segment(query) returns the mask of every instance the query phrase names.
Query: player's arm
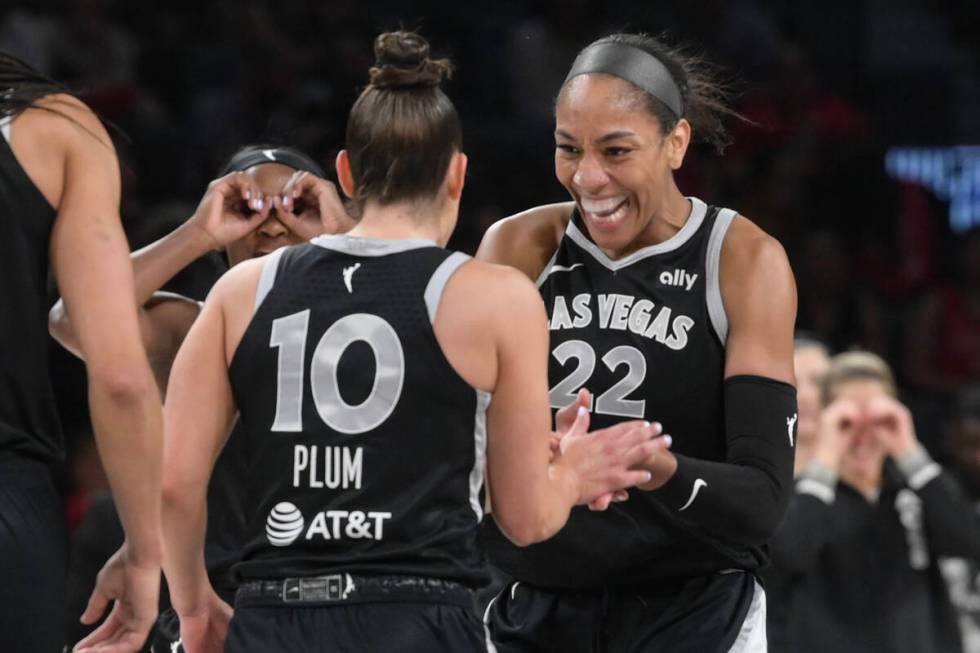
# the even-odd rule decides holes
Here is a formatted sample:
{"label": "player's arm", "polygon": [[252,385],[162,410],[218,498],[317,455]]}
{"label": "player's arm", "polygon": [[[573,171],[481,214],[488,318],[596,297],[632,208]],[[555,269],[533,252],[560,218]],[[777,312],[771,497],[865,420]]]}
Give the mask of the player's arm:
{"label": "player's arm", "polygon": [[180,616],[191,615],[202,609],[211,593],[204,560],[207,488],[215,461],[224,445],[237,410],[228,377],[229,339],[227,332],[235,316],[237,304],[251,306],[250,296],[254,297],[258,268],[250,261],[228,272],[217,282],[177,353],[171,371],[164,411],[165,421],[162,491],[163,495],[164,565],[174,607]]}
{"label": "player's arm", "polygon": [[485,234],[477,251],[476,258],[487,262],[510,266],[518,269],[534,283],[557,249],[572,210],[573,203],[567,202],[536,207],[501,220],[492,225]]}
{"label": "player's arm", "polygon": [[729,320],[724,387],[726,458],[724,462],[706,461],[685,456],[663,457],[653,470],[657,496],[680,517],[722,538],[741,543],[761,544],[770,538],[779,524],[792,491],[795,425],[797,409],[793,370],[793,333],[797,304],[795,282],[787,258],[781,245],[741,216],[734,221],[723,246],[720,267],[722,300]]}
{"label": "player's arm", "polygon": [[550,416],[547,386],[548,330],[543,302],[533,285],[515,271],[497,268],[492,270],[494,281],[480,296],[496,346],[497,372],[492,399],[487,413],[488,439],[488,473],[494,516],[504,533],[518,545],[523,546],[549,538],[564,526],[572,506],[591,502],[603,494],[631,486],[648,478],[647,472],[629,469],[663,448],[663,440],[651,441],[652,429],[641,422],[628,422],[594,434],[588,434],[588,413],[583,410],[562,442],[562,452],[552,463]]}
{"label": "player's arm", "polygon": [[[178,273],[199,258],[256,228],[267,216],[269,208],[252,179],[243,173],[234,173],[211,182],[194,215],[171,233],[132,254],[135,305],[138,311],[143,342],[152,359],[165,359],[169,362],[199,311],[199,306],[193,300],[157,292]],[[81,357],[71,319],[60,298],[49,313],[49,330],[52,336],[69,351]]]}
{"label": "player's arm", "polygon": [[93,430],[127,538],[111,572],[102,573],[90,609],[100,611],[111,598],[120,598],[102,633],[110,632],[114,643],[124,648],[136,641],[137,648],[155,618],[161,553],[159,534],[159,499],[161,410],[155,385],[141,342],[136,315],[132,302],[132,273],[128,258],[129,248],[118,217],[121,188],[117,158],[105,130],[95,116],[80,102],[65,95],[48,98],[62,115],[48,114],[44,128],[46,138],[63,146],[63,183],[50,243],[50,256],[54,273],[66,304],[75,316],[79,349],[85,354],[90,409]]}

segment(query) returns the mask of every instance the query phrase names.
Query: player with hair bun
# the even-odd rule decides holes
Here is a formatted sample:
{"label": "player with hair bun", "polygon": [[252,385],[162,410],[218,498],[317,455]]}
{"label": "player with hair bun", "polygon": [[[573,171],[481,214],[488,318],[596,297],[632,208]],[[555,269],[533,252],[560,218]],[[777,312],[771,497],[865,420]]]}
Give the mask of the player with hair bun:
{"label": "player with hair bun", "polygon": [[[475,542],[482,513],[484,473],[501,530],[519,546],[541,541],[562,528],[572,507],[651,479],[650,472],[632,468],[660,455],[665,445],[642,420],[587,434],[587,411],[581,411],[556,456],[552,454],[546,383],[547,336],[543,304],[531,283],[514,271],[443,249],[456,224],[467,164],[458,115],[440,86],[451,70],[448,61],[429,57],[429,43],[412,32],[388,32],[375,39],[376,66],[348,118],[345,149],[337,157],[338,180],[360,217],[348,234],[324,236],[236,266],[216,284],[174,361],[165,409],[164,521],[165,571],[188,651],[484,651],[488,647],[471,593],[484,579],[483,557]],[[202,549],[206,517],[205,490],[235,412],[247,452],[247,543],[235,573],[241,580],[232,617],[207,580]]]}

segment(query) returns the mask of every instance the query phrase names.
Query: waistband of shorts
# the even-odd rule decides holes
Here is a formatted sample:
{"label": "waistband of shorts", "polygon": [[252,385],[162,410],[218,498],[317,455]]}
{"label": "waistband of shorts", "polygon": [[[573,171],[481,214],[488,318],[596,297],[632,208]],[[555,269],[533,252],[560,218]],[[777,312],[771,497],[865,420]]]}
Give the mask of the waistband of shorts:
{"label": "waistband of shorts", "polygon": [[235,598],[235,607],[264,606],[296,607],[346,605],[362,603],[401,602],[445,603],[470,608],[474,605],[473,592],[468,586],[452,581],[428,577],[389,575],[362,575],[346,573],[336,573],[331,575],[245,581],[239,585]]}

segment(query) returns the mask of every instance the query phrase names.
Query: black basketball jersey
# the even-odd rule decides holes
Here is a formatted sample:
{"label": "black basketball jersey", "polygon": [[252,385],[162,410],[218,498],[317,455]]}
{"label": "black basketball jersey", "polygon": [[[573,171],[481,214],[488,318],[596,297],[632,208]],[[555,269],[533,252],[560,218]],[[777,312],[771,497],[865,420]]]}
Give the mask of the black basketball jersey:
{"label": "black basketball jersey", "polygon": [[248,463],[248,542],[236,573],[242,578],[273,578],[343,572],[420,575],[477,584],[483,580],[482,556],[476,547],[485,461],[485,411],[491,395],[471,388],[450,366],[436,338],[432,324],[445,283],[468,257],[439,248],[429,241],[390,241],[323,235],[308,244],[282,249],[269,256],[260,281],[255,313],[230,365],[230,379],[240,413],[240,435],[245,437]]}
{"label": "black basketball jersey", "polygon": [[[718,267],[721,245],[735,212],[710,207],[692,198],[692,213],[682,229],[667,241],[644,248],[619,260],[610,259],[591,241],[578,213],[574,212],[558,250],[537,281],[550,317],[550,397],[553,410],[573,403],[580,387],[587,387],[593,395],[591,429],[603,428],[624,420],[641,419],[660,422],[673,439],[673,452],[701,459],[724,461],[726,450],[722,393],[727,322],[718,285]],[[485,536],[492,561],[516,578],[543,586],[572,588],[604,585],[653,587],[653,582],[731,568],[755,569],[763,558],[760,550],[735,549],[681,523],[649,493],[633,489],[627,502],[612,505],[606,512],[592,512],[584,507],[575,507],[565,528],[549,541],[520,550],[509,543],[489,519]]]}
{"label": "black basketball jersey", "polygon": [[232,573],[233,566],[241,560],[243,546],[246,539],[245,495],[249,479],[247,473],[245,439],[237,422],[216,461],[208,487],[207,498],[208,519],[205,541],[205,562],[212,585],[218,589],[229,593],[236,585]]}
{"label": "black basketball jersey", "polygon": [[0,245],[0,340],[4,344],[0,348],[0,454],[14,453],[52,462],[63,460],[61,429],[49,376],[46,289],[49,267],[49,241],[56,213],[25,172],[10,149],[7,138],[0,138],[0,221],[4,233]]}

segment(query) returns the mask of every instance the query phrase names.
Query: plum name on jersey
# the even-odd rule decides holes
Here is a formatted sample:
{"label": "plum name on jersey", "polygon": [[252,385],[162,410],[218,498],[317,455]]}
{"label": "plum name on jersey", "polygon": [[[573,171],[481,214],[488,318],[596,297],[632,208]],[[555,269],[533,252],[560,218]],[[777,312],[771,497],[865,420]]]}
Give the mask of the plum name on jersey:
{"label": "plum name on jersey", "polygon": [[363,474],[363,447],[354,448],[337,446],[319,446],[295,445],[293,464],[293,488],[302,486],[314,489],[361,489]]}
{"label": "plum name on jersey", "polygon": [[695,323],[691,317],[682,314],[674,315],[670,306],[657,306],[652,300],[616,293],[593,295],[589,293],[582,293],[574,296],[570,301],[560,295],[555,296],[549,326],[551,330],[588,328],[598,316],[598,328],[603,329],[628,331],[656,341],[674,350],[682,350],[688,344],[688,333]]}

